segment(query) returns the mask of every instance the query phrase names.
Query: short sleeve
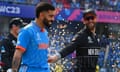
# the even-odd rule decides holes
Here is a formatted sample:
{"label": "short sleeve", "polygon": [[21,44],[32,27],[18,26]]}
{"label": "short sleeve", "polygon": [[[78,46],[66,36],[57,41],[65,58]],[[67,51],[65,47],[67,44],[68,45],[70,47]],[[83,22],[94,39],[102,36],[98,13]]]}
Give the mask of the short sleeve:
{"label": "short sleeve", "polygon": [[21,30],[18,36],[16,48],[19,49],[24,52],[26,50],[29,43],[30,38],[30,34],[29,31],[25,30],[27,29],[22,29],[24,30]]}

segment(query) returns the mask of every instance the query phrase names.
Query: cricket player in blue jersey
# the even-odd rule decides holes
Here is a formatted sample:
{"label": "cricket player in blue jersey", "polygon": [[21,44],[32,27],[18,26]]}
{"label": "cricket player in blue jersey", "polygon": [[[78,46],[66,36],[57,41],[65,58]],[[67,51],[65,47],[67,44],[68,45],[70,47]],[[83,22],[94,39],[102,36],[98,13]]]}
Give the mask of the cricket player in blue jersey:
{"label": "cricket player in blue jersey", "polygon": [[54,20],[55,13],[55,9],[51,4],[44,2],[40,2],[42,3],[37,4],[36,9],[36,17],[34,21],[33,21],[22,29],[19,34],[18,37],[16,48],[16,51],[15,51],[12,63],[12,72],[50,72],[49,66],[48,63],[48,51],[47,49],[49,45],[49,41],[48,34],[47,30],[45,28],[51,25]]}

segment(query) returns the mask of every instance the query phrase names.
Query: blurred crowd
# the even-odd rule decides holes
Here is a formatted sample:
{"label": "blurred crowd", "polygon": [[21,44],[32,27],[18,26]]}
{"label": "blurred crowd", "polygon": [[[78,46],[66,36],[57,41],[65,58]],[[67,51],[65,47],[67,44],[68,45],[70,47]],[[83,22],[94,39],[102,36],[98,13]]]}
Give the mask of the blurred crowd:
{"label": "blurred crowd", "polygon": [[108,38],[107,39],[104,35],[101,37],[102,41],[106,42],[106,44],[103,44],[103,46],[100,51],[99,53],[98,64],[100,68],[106,68],[107,72],[115,72],[120,71],[120,41],[119,37],[117,38],[116,38],[111,34],[110,33]]}
{"label": "blurred crowd", "polygon": [[44,2],[42,1],[51,3],[57,8],[81,8],[79,9],[93,8],[97,10],[102,10],[103,12],[103,10],[107,11],[105,10],[110,11],[120,11],[120,0],[0,0],[2,2],[14,3],[21,4],[35,5],[36,4],[39,2]]}

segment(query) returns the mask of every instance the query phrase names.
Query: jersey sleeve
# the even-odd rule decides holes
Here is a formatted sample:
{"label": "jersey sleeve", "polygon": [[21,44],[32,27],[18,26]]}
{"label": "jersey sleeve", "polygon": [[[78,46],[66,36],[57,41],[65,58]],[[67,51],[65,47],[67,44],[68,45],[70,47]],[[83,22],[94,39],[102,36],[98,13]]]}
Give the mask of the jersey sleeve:
{"label": "jersey sleeve", "polygon": [[30,33],[26,30],[21,30],[21,31],[18,36],[16,48],[19,49],[24,52],[27,48],[27,47],[29,44],[30,37]]}

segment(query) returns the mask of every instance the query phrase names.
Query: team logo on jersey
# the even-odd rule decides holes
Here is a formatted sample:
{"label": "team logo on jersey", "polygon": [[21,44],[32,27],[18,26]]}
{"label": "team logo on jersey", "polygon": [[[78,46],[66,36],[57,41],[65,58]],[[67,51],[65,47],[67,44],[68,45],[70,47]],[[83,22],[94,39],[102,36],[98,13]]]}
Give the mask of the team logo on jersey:
{"label": "team logo on jersey", "polygon": [[1,46],[1,53],[5,53],[6,51],[4,46]]}
{"label": "team logo on jersey", "polygon": [[13,45],[16,46],[16,41],[14,40],[12,40]]}
{"label": "team logo on jersey", "polygon": [[41,40],[39,33],[37,33],[37,40]]}
{"label": "team logo on jersey", "polygon": [[98,37],[97,41],[100,42],[100,39]]}
{"label": "team logo on jersey", "polygon": [[93,43],[93,41],[91,37],[89,35],[88,37],[88,43]]}

